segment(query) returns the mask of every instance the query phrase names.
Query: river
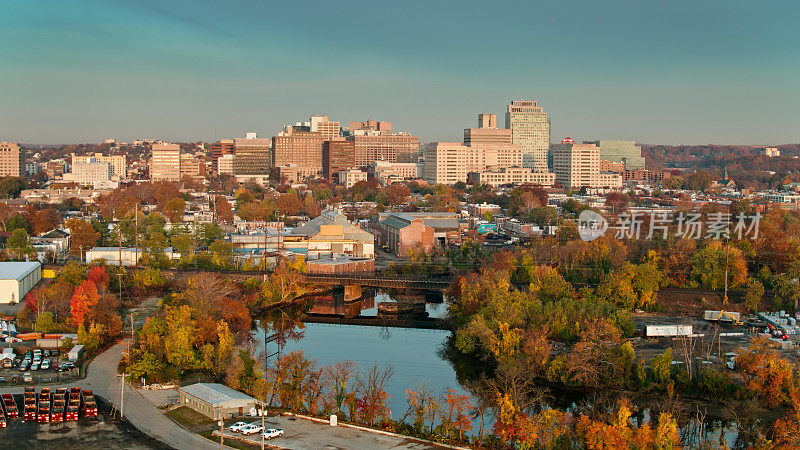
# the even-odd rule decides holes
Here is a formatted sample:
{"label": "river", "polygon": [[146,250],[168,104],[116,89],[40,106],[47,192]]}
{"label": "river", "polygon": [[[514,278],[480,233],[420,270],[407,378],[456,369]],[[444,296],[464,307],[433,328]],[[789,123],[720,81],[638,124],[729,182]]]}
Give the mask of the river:
{"label": "river", "polygon": [[[390,405],[392,417],[401,419],[408,409],[404,391],[421,383],[426,384],[435,393],[441,395],[450,388],[465,394],[457,380],[456,372],[451,363],[441,357],[440,353],[450,336],[451,331],[439,330],[334,324],[307,323],[300,339],[287,342],[283,349],[283,354],[294,351],[303,351],[305,357],[315,361],[318,367],[346,360],[354,361],[362,372],[374,364],[393,368],[394,372],[385,390],[391,396]],[[344,303],[329,296],[320,296],[311,311],[350,317],[374,317],[378,314],[378,303],[395,301],[385,292],[368,293],[359,303]],[[722,427],[723,423],[717,418],[707,417],[705,421],[704,437],[719,440],[719,433],[723,433],[725,442],[732,448],[736,439],[736,433]],[[543,408],[556,407],[563,410],[574,410],[581,399],[570,393],[550,392],[558,398],[551,398],[550,404],[542,404]],[[447,314],[446,303],[425,303],[427,317],[440,318]],[[691,419],[680,427],[685,439],[690,442],[696,422]],[[263,346],[264,338],[263,330],[258,330],[255,335],[257,346]],[[493,420],[487,413],[484,428],[491,428]],[[471,434],[476,434],[479,424],[475,418]],[[269,354],[276,351],[276,344],[269,344]]]}
{"label": "river", "polygon": [[[393,417],[399,418],[408,410],[404,391],[418,383],[426,383],[432,391],[441,395],[449,388],[463,393],[456,379],[456,373],[452,366],[438,355],[450,335],[450,331],[348,325],[307,323],[301,339],[287,342],[282,352],[302,351],[307,359],[315,360],[318,367],[349,359],[358,365],[360,370],[365,370],[374,364],[391,367],[394,371],[386,390],[391,397],[390,406]],[[377,304],[383,301],[391,301],[386,293],[378,292],[375,297],[375,301],[366,303],[361,311],[361,317],[371,317],[377,315]],[[442,317],[447,312],[445,303],[428,303],[425,308],[430,317]],[[264,335],[261,329],[255,336],[257,345],[263,345]],[[276,350],[272,347],[270,353]]]}

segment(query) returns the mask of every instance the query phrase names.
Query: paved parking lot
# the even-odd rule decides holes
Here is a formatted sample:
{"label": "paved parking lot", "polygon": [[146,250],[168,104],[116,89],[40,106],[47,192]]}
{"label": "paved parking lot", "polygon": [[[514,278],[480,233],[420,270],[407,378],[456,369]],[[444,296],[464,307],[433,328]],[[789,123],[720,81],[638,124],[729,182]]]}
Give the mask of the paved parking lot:
{"label": "paved parking lot", "polygon": [[[292,449],[414,449],[418,450],[429,449],[438,449],[442,447],[433,446],[410,439],[390,436],[343,426],[332,427],[327,424],[304,419],[290,420],[288,416],[266,417],[265,427],[283,429],[285,435],[265,441],[271,445]],[[255,445],[260,445],[260,434],[245,437]],[[229,436],[244,437],[239,433],[230,432],[226,430],[224,435]],[[259,418],[248,418],[241,421],[261,423]],[[236,422],[232,421],[225,426]]]}
{"label": "paved parking lot", "polygon": [[[23,385],[22,379],[23,373],[30,372],[36,384],[45,383],[53,383],[74,381],[78,379],[78,370],[74,369],[70,371],[62,372],[58,372],[57,368],[59,364],[67,360],[66,355],[62,354],[58,357],[50,356],[45,358],[50,359],[51,367],[45,370],[41,369],[35,370],[31,370],[29,366],[26,371],[21,371],[19,367],[7,368],[0,368],[0,387],[11,386],[18,384]],[[13,381],[14,377],[19,377],[20,383],[14,383]],[[17,358],[18,363],[22,358],[18,353]]]}

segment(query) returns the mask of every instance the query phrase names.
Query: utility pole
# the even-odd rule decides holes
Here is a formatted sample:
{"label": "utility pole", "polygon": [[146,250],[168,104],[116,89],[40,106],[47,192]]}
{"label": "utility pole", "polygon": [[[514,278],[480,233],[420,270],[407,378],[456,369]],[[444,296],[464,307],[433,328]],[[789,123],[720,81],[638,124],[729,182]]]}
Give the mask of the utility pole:
{"label": "utility pole", "polygon": [[122,302],[122,270],[123,270],[121,246],[122,242],[122,237],[121,222],[119,222],[118,225],[119,244],[118,267],[119,294],[119,301]]}
{"label": "utility pole", "polygon": [[261,424],[262,429],[261,434],[261,450],[264,450],[265,446],[265,439],[264,434],[266,430],[265,429],[265,414],[263,401],[260,402]]}
{"label": "utility pole", "polygon": [[223,450],[224,446],[224,422],[221,409],[219,409],[218,412],[218,421],[220,428],[220,450]]}
{"label": "utility pole", "polygon": [[135,209],[135,255],[134,266],[138,266],[138,206],[136,206]]}
{"label": "utility pole", "polygon": [[124,389],[126,373],[123,370],[121,381],[120,402],[120,419],[124,419]]}
{"label": "utility pole", "polygon": [[[126,373],[123,372],[121,381],[120,404],[120,418],[124,418],[124,390]],[[128,364],[130,364],[131,347],[133,339],[134,333],[133,313],[130,311],[131,331],[131,339],[128,345]]]}

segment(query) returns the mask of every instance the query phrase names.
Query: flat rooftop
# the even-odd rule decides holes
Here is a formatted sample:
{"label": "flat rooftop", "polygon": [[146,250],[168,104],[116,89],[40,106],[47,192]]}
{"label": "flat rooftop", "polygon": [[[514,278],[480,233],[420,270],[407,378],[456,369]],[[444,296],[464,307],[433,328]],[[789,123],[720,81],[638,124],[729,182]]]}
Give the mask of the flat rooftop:
{"label": "flat rooftop", "polygon": [[26,276],[41,266],[40,262],[0,262],[0,280],[6,280],[13,279],[20,281]]}
{"label": "flat rooftop", "polygon": [[224,403],[233,400],[254,400],[254,398],[240,392],[218,383],[198,383],[191,385],[178,388],[191,396],[195,397],[212,405]]}

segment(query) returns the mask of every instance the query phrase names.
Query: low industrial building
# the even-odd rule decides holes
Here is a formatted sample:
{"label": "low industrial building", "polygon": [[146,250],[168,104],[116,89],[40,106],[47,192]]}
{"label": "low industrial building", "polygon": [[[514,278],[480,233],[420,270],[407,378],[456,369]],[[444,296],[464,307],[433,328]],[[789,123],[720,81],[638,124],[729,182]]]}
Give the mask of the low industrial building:
{"label": "low industrial building", "polygon": [[[443,247],[453,243],[461,242],[462,225],[459,221],[458,213],[439,212],[394,213],[382,213],[377,215],[377,223],[380,231],[382,244],[388,246],[391,251],[401,256],[405,256],[409,250],[415,247],[420,247],[427,252],[436,245]],[[428,236],[432,232],[432,241]],[[425,228],[419,226],[418,223],[422,224]]]}
{"label": "low industrial building", "polygon": [[305,224],[292,230],[291,236],[285,236],[283,241],[288,241],[290,237],[300,237],[307,242],[307,255],[309,260],[324,257],[342,256],[347,255],[362,258],[371,258],[375,257],[374,248],[374,236],[370,233],[349,222],[346,217],[339,211],[334,209],[324,210],[320,216],[310,220]]}
{"label": "low industrial building", "polygon": [[0,304],[16,304],[41,280],[42,276],[41,264],[38,262],[0,262]]}
{"label": "low industrial building", "polygon": [[371,258],[352,258],[347,257],[343,258],[323,258],[306,261],[308,273],[317,274],[331,274],[354,273],[373,273],[375,269],[375,260]]}
{"label": "low industrial building", "polygon": [[[90,264],[101,260],[111,265],[116,265],[120,264],[120,257],[123,266],[133,266],[139,264],[147,249],[131,247],[124,247],[120,249],[119,247],[94,247],[86,251],[85,260],[86,264]],[[180,259],[180,253],[175,251],[171,246],[164,249],[165,256],[170,260],[176,260]]]}
{"label": "low industrial building", "polygon": [[412,217],[405,213],[397,213],[389,215],[384,219],[379,222],[383,233],[383,241],[390,251],[400,256],[406,256],[410,250],[419,249],[428,252],[436,245],[436,241],[433,228],[424,224],[423,219]]}
{"label": "low industrial building", "polygon": [[256,402],[254,398],[218,383],[198,383],[187,386],[179,387],[179,404],[186,406],[212,419],[226,418],[243,415],[252,408],[256,407]]}

